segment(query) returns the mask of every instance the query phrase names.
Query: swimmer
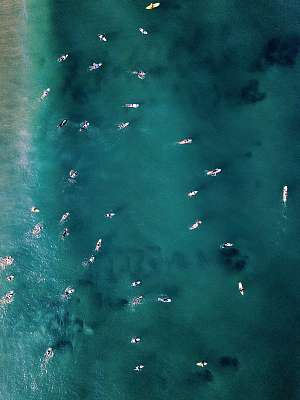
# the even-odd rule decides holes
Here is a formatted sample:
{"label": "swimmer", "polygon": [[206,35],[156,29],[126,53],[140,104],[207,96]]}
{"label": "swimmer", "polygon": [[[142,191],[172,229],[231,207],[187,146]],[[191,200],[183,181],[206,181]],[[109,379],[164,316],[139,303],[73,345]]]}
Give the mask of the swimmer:
{"label": "swimmer", "polygon": [[112,219],[115,215],[115,213],[111,212],[109,212],[105,214],[105,218]]}
{"label": "swimmer", "polygon": [[96,244],[95,251],[97,252],[101,249],[102,245],[102,239],[99,239]]}
{"label": "swimmer", "polygon": [[31,210],[32,213],[38,213],[41,211],[36,207],[32,207]]}
{"label": "swimmer", "polygon": [[67,54],[63,54],[65,55],[62,55],[56,60],[61,63],[62,62],[63,62],[67,59],[69,55]]}
{"label": "swimmer", "polygon": [[14,296],[14,291],[10,291],[6,293],[5,296],[3,296],[0,300],[0,305],[12,304],[11,303],[13,302]]}
{"label": "swimmer", "polygon": [[32,234],[35,236],[39,236],[41,233],[43,229],[43,225],[40,223],[39,223],[35,225],[32,231]]}
{"label": "swimmer", "polygon": [[40,100],[42,101],[49,95],[50,89],[51,88],[47,88],[47,89],[43,91],[42,95],[40,96]]}
{"label": "swimmer", "polygon": [[117,125],[119,130],[121,130],[128,127],[129,126],[129,122],[123,122],[118,124]]}
{"label": "swimmer", "polygon": [[131,285],[132,287],[136,287],[141,285],[143,283],[139,280],[132,282]]}
{"label": "swimmer", "polygon": [[139,108],[140,105],[137,103],[127,103],[129,104],[125,104],[124,107],[129,108]]}
{"label": "swimmer", "polygon": [[138,30],[144,35],[147,35],[148,33],[144,28],[140,27]]}
{"label": "swimmer", "polygon": [[7,266],[11,266],[14,262],[14,258],[10,256],[6,256],[1,258],[0,259],[0,269],[4,270]]}
{"label": "swimmer", "polygon": [[183,139],[176,143],[182,145],[188,144],[191,144],[192,143],[192,139],[190,138],[187,138]]}
{"label": "swimmer", "polygon": [[142,80],[145,79],[146,73],[143,71],[133,71],[132,74],[137,75],[138,78]]}
{"label": "swimmer", "polygon": [[71,287],[67,287],[64,291],[64,294],[62,296],[63,298],[68,299],[72,296],[71,295],[75,292],[75,289]]}
{"label": "swimmer", "polygon": [[98,37],[100,41],[107,42],[107,39],[105,35],[103,34],[98,34]]}
{"label": "swimmer", "polygon": [[167,296],[159,296],[157,299],[158,302],[168,303],[172,302],[172,299]]}
{"label": "swimmer", "polygon": [[221,249],[230,248],[234,246],[234,244],[229,242],[225,242],[227,243],[224,243],[221,245],[220,246]]}
{"label": "swimmer", "polygon": [[201,361],[196,363],[196,365],[203,368],[204,367],[207,365],[207,362],[203,360]]}
{"label": "swimmer", "polygon": [[68,228],[65,228],[63,231],[61,239],[62,238],[63,239],[68,236],[69,236],[70,232],[69,232]]}
{"label": "swimmer", "polygon": [[141,364],[137,365],[134,369],[134,371],[139,372],[144,368],[144,365]]}
{"label": "swimmer", "polygon": [[10,275],[6,277],[6,279],[8,282],[12,282],[14,279],[14,275]]}
{"label": "swimmer", "polygon": [[70,214],[71,213],[67,212],[63,214],[60,220],[60,223],[63,223],[69,218]]}
{"label": "swimmer", "polygon": [[9,291],[5,296],[6,304],[9,304],[13,302],[14,296],[14,291]]}
{"label": "swimmer", "polygon": [[69,173],[69,177],[72,179],[74,179],[78,176],[78,172],[75,170],[71,169]]}
{"label": "swimmer", "polygon": [[93,63],[93,64],[89,66],[89,71],[91,71],[99,69],[103,64],[101,63]]}
{"label": "swimmer", "polygon": [[89,123],[88,121],[85,121],[81,123],[80,126],[80,132],[81,132],[88,129],[90,124]]}
{"label": "swimmer", "polygon": [[202,222],[201,220],[197,220],[193,225],[189,227],[189,230],[194,230],[198,228],[202,223]]}
{"label": "swimmer", "polygon": [[206,175],[209,176],[215,176],[222,172],[223,171],[219,168],[215,168],[217,169],[210,170],[206,172]]}
{"label": "swimmer", "polygon": [[49,347],[44,354],[44,362],[47,363],[52,357],[53,359],[54,353],[54,352],[52,348],[50,347]]}
{"label": "swimmer", "polygon": [[131,339],[131,343],[134,344],[140,343],[141,342],[141,338],[137,337],[132,337]]}
{"label": "swimmer", "polygon": [[142,303],[143,297],[144,296],[140,296],[133,298],[132,303],[132,305],[137,305]]}
{"label": "swimmer", "polygon": [[238,288],[242,296],[243,294],[244,296],[245,290],[245,289],[242,283],[243,282],[239,282],[238,284]]}
{"label": "swimmer", "polygon": [[190,192],[186,195],[191,198],[192,197],[196,196],[198,193],[198,192],[199,191],[195,190]]}
{"label": "swimmer", "polygon": [[95,256],[91,256],[88,261],[90,263],[94,263],[95,259]]}
{"label": "swimmer", "polygon": [[65,126],[67,124],[68,120],[67,119],[63,119],[57,126],[57,128],[61,128]]}
{"label": "swimmer", "polygon": [[286,204],[288,199],[288,186],[285,185],[283,188],[282,195],[282,200],[284,204]]}

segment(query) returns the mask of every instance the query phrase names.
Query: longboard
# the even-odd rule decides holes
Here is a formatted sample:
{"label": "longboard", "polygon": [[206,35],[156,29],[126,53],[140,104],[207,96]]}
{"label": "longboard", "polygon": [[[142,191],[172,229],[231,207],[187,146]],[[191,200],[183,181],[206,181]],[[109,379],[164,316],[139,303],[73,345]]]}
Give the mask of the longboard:
{"label": "longboard", "polygon": [[160,3],[151,3],[147,6],[146,7],[147,10],[151,10],[160,6]]}

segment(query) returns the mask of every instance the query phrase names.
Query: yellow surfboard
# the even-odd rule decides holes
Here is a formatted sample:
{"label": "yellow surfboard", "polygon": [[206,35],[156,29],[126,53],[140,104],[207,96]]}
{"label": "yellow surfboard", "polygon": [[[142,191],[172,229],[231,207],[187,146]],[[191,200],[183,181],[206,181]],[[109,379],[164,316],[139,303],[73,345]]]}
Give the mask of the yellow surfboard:
{"label": "yellow surfboard", "polygon": [[151,10],[156,8],[160,6],[160,3],[150,3],[147,7],[146,5],[146,9]]}

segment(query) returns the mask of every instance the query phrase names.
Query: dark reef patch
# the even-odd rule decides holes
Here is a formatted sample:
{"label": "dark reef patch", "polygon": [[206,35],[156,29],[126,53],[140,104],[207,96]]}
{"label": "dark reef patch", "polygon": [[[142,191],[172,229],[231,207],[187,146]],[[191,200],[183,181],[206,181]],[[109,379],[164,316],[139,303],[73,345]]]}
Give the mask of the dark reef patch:
{"label": "dark reef patch", "polygon": [[242,102],[249,104],[250,103],[255,103],[261,101],[265,99],[266,95],[265,93],[259,91],[259,81],[255,79],[249,81],[248,82],[241,90],[241,98]]}
{"label": "dark reef patch", "polygon": [[233,357],[228,356],[224,356],[220,358],[219,362],[222,367],[227,367],[238,368],[239,364],[239,363],[238,359]]}
{"label": "dark reef patch", "polygon": [[287,37],[275,37],[269,40],[266,44],[263,50],[261,57],[258,61],[256,66],[258,70],[264,70],[268,66],[272,65],[276,65],[288,67],[291,67],[295,65],[297,56],[299,52],[300,46],[300,37],[296,35],[292,35]]}

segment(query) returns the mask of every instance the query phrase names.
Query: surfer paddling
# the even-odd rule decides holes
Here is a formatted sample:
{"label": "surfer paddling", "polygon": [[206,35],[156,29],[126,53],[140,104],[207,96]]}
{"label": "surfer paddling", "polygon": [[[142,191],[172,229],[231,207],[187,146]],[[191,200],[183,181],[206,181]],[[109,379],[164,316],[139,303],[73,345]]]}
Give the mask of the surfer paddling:
{"label": "surfer paddling", "polygon": [[41,102],[42,101],[49,95],[50,89],[51,88],[46,88],[48,89],[45,89],[40,97]]}
{"label": "surfer paddling", "polygon": [[98,69],[104,64],[100,63],[96,63],[94,62],[93,64],[88,67],[89,71],[93,71]]}
{"label": "surfer paddling", "polygon": [[199,228],[199,227],[202,223],[202,221],[201,220],[197,220],[196,222],[195,220],[195,223],[189,227],[189,230],[194,230],[198,228]]}
{"label": "surfer paddling", "polygon": [[207,365],[207,362],[203,360],[201,361],[196,363],[197,366],[203,368]]}
{"label": "surfer paddling", "polygon": [[230,242],[227,242],[223,243],[221,246],[220,244],[220,249],[230,248],[234,246],[234,244]]}
{"label": "surfer paddling", "polygon": [[288,198],[288,186],[285,185],[283,188],[282,193],[282,200],[285,205],[286,205]]}
{"label": "surfer paddling", "polygon": [[102,245],[102,239],[99,239],[96,244],[95,251],[97,252],[101,249]]}
{"label": "surfer paddling", "polygon": [[209,176],[214,176],[214,177],[223,171],[219,168],[215,168],[217,169],[210,170],[206,172],[206,175]]}
{"label": "surfer paddling", "polygon": [[198,194],[198,191],[196,190],[189,192],[187,195],[189,198],[194,197]]}
{"label": "surfer paddling", "polygon": [[148,5],[146,7],[147,10],[152,10],[160,6],[160,3],[158,2],[154,3],[151,3]]}
{"label": "surfer paddling", "polygon": [[42,367],[46,367],[46,366],[50,360],[51,359],[52,359],[54,355],[54,351],[52,347],[49,347],[44,354],[42,365]]}
{"label": "surfer paddling", "polygon": [[68,54],[64,54],[62,55],[56,60],[60,63],[66,61],[66,59],[67,59],[69,55]]}
{"label": "surfer paddling", "polygon": [[60,220],[60,223],[63,223],[69,218],[70,214],[71,213],[67,212],[63,214]]}
{"label": "surfer paddling", "polygon": [[127,103],[129,104],[125,104],[124,107],[127,108],[139,108],[140,106],[140,104],[136,103]]}
{"label": "surfer paddling", "polygon": [[177,144],[183,145],[190,144],[192,143],[192,139],[190,138],[186,138],[184,139],[183,139],[177,142]]}
{"label": "surfer paddling", "polygon": [[148,35],[148,33],[144,28],[140,27],[138,30],[144,35]]}
{"label": "surfer paddling", "polygon": [[141,71],[133,71],[132,73],[133,75],[137,75],[138,78],[142,80],[145,79],[146,73],[147,72]]}
{"label": "surfer paddling", "polygon": [[117,124],[118,129],[121,130],[127,128],[129,126],[129,122],[120,122],[122,123]]}
{"label": "surfer paddling", "polygon": [[243,282],[239,282],[238,284],[238,288],[241,295],[244,295],[245,291],[245,289],[242,283]]}
{"label": "surfer paddling", "polygon": [[65,299],[69,299],[71,296],[75,291],[75,289],[71,287],[67,287],[64,291],[63,295],[61,296]]}

